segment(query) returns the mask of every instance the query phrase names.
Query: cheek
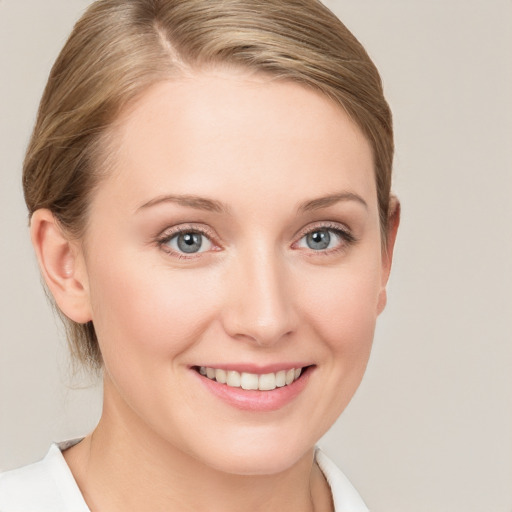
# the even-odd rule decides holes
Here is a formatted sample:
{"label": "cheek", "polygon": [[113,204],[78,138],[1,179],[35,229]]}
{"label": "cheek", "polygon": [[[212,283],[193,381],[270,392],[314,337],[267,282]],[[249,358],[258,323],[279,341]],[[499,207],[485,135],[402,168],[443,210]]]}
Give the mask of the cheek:
{"label": "cheek", "polygon": [[303,290],[302,302],[307,305],[302,312],[305,320],[314,330],[312,334],[320,347],[320,365],[325,371],[323,402],[318,404],[318,415],[327,430],[350,402],[362,379],[370,356],[376,323],[381,271],[379,258],[369,251],[367,257],[359,252],[357,261],[350,259],[336,268],[323,269],[307,280]]}
{"label": "cheek", "polygon": [[303,313],[309,316],[309,323],[314,326],[318,333],[330,350],[347,356],[361,352],[367,352],[371,344],[378,312],[378,306],[380,290],[380,267],[377,260],[368,262],[361,262],[357,265],[349,265],[322,271],[306,280],[305,286],[298,292],[305,307]]}
{"label": "cheek", "polygon": [[181,353],[199,338],[206,325],[215,313],[215,286],[208,281],[208,276],[196,271],[192,272],[171,270],[163,264],[148,266],[147,261],[143,263],[132,256],[119,261],[113,266],[106,262],[95,266],[95,271],[91,280],[91,297],[94,324],[106,364],[112,358],[134,359],[135,365],[149,359],[160,359],[164,357],[173,357]]}

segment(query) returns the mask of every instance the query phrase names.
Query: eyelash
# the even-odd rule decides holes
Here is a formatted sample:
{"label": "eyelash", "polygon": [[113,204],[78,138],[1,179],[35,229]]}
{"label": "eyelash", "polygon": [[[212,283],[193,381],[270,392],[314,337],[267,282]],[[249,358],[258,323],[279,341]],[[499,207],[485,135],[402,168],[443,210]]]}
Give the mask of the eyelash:
{"label": "eyelash", "polygon": [[347,228],[343,228],[338,224],[331,223],[327,222],[327,223],[318,224],[301,232],[297,242],[294,242],[294,245],[300,242],[305,237],[313,233],[324,230],[335,234],[340,240],[339,244],[334,248],[323,250],[319,250],[309,249],[308,256],[314,257],[317,256],[330,256],[346,250],[350,246],[357,242],[356,238]]}
{"label": "eyelash", "polygon": [[[332,233],[341,240],[337,247],[325,250],[318,250],[310,249],[310,256],[328,256],[347,249],[347,247],[357,242],[355,236],[347,229],[342,229],[339,224],[323,223],[312,227],[301,232],[299,238],[293,245],[297,244],[305,237],[314,232],[325,230]],[[215,238],[212,232],[201,227],[190,225],[185,225],[178,228],[174,228],[165,232],[156,239],[157,246],[165,252],[179,259],[188,260],[198,258],[202,253],[190,253],[190,255],[174,250],[167,245],[173,238],[181,234],[192,233],[203,235],[215,246]],[[212,249],[215,251],[220,249]]]}

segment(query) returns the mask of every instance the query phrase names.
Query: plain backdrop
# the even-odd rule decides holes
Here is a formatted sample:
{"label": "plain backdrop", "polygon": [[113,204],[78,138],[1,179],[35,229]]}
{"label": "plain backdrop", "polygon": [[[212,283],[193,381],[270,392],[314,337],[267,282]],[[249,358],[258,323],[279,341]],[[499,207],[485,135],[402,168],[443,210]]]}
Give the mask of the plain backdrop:
{"label": "plain backdrop", "polygon": [[[328,4],[364,44],[380,70],[395,119],[397,145],[394,189],[402,201],[403,215],[389,291],[389,304],[379,323],[367,375],[349,408],[321,443],[356,486],[373,512],[512,512],[512,91],[512,2],[508,0],[330,0]],[[82,375],[71,375],[64,337],[46,302],[30,245],[20,180],[22,159],[48,72],[74,22],[89,2],[85,0],[0,0],[0,469],[12,468],[43,457],[51,442],[84,435],[95,425],[101,409],[101,387]]]}

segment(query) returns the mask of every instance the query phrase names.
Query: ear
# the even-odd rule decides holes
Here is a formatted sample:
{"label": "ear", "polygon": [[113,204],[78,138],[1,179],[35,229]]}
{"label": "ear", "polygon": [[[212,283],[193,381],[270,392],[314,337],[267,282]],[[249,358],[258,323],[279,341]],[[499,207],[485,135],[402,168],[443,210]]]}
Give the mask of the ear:
{"label": "ear", "polygon": [[381,288],[378,301],[377,312],[379,315],[384,309],[387,302],[387,296],[386,287],[389,277],[391,269],[395,242],[400,221],[401,206],[398,200],[395,196],[391,196],[390,202],[387,231],[386,236],[386,244],[383,248],[382,253],[382,275]]}
{"label": "ear", "polygon": [[32,242],[34,247],[42,275],[58,307],[67,317],[76,322],[82,324],[92,320],[87,281],[87,276],[82,253],[78,243],[67,237],[51,211],[47,209],[39,209],[32,214],[30,229]]}

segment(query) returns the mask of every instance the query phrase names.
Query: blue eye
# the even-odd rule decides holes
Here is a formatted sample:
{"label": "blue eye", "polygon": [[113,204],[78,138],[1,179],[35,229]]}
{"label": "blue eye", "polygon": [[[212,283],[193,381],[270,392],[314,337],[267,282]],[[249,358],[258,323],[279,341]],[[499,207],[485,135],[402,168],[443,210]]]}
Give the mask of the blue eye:
{"label": "blue eye", "polygon": [[210,250],[212,247],[212,242],[202,233],[194,231],[183,231],[169,238],[165,244],[175,251],[187,254],[199,253]]}
{"label": "blue eye", "polygon": [[324,251],[330,249],[334,249],[350,241],[350,235],[339,229],[329,228],[324,228],[317,228],[304,235],[299,241],[298,246],[302,248],[310,249],[314,251]]}
{"label": "blue eye", "polygon": [[314,250],[322,250],[328,248],[331,242],[331,236],[328,230],[323,230],[315,231],[306,235],[306,243],[308,247]]}

